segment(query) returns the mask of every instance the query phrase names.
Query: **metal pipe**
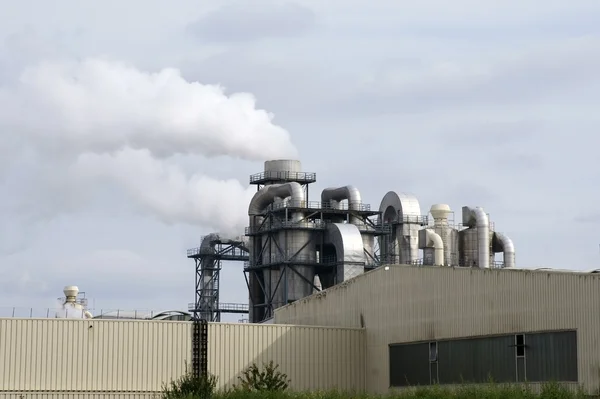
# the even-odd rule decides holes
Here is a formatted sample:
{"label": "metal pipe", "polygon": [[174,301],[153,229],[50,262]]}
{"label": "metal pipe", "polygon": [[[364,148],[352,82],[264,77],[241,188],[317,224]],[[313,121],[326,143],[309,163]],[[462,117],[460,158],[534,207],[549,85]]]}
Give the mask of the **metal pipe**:
{"label": "metal pipe", "polygon": [[420,231],[420,248],[424,249],[427,248],[434,248],[434,260],[433,264],[436,266],[444,266],[444,244],[442,239],[440,235],[431,229],[425,229]]}
{"label": "metal pipe", "polygon": [[478,243],[478,268],[489,268],[490,256],[490,229],[488,217],[482,207],[471,207],[465,206],[463,209],[463,224],[473,226],[473,218],[477,229]]}
{"label": "metal pipe", "polygon": [[504,265],[505,268],[515,268],[515,250],[514,245],[512,240],[504,234],[496,232],[495,234],[503,249],[503,253]]}
{"label": "metal pipe", "polygon": [[[267,206],[275,201],[275,197],[286,198],[290,197],[288,204],[289,206],[300,207],[306,207],[306,199],[301,185],[296,182],[290,182],[288,183],[276,184],[268,185],[259,190],[253,197],[249,204],[248,214],[250,217],[250,225],[253,226],[253,216],[261,215]],[[302,219],[302,213],[297,212],[291,216],[293,221],[298,221]]]}
{"label": "metal pipe", "polygon": [[[338,203],[343,200],[348,200],[348,210],[360,210],[362,202],[361,195],[358,189],[351,185],[340,187],[331,187],[323,189],[321,196],[321,202],[330,205],[334,209],[338,208]],[[350,223],[355,224],[361,219],[351,215]]]}

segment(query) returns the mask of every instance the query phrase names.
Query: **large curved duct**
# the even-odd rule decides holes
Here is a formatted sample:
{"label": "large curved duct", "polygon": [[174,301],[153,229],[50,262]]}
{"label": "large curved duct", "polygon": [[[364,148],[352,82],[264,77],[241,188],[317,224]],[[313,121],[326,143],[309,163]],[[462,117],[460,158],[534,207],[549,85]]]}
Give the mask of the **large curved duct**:
{"label": "large curved duct", "polygon": [[432,264],[436,266],[444,266],[444,244],[441,236],[431,229],[424,229],[419,231],[419,247],[424,250],[425,254],[424,258],[427,259],[429,258],[428,250],[433,248],[433,261],[424,260],[424,264]]}
{"label": "large curved duct", "polygon": [[329,205],[336,210],[339,205],[338,203],[343,200],[348,200],[348,205],[350,210],[360,210],[360,206],[362,202],[361,196],[359,191],[356,187],[349,185],[341,187],[332,187],[326,188],[322,191],[321,198],[322,203],[330,204]]}
{"label": "large curved duct", "polygon": [[[322,192],[321,199],[324,208],[329,206],[332,209],[339,209],[339,203],[343,200],[348,200],[348,210],[359,210],[362,203],[360,192],[356,187],[349,185],[346,186],[325,188]],[[349,223],[357,224],[361,220],[355,216],[350,216]]]}
{"label": "large curved duct", "polygon": [[477,263],[479,268],[489,268],[490,254],[490,229],[488,217],[482,207],[472,207],[464,206],[462,209],[463,225],[470,227],[477,227],[477,242],[478,240]]}
{"label": "large curved duct", "polygon": [[[253,216],[261,215],[267,206],[273,202],[278,198],[284,199],[290,197],[290,204],[301,207],[305,206],[306,200],[302,186],[296,182],[291,182],[287,183],[268,185],[259,190],[253,197],[249,204],[248,215],[252,217]],[[295,217],[301,219],[302,219],[302,215],[298,216],[296,213]]]}
{"label": "large curved duct", "polygon": [[505,268],[515,268],[515,250],[514,245],[512,240],[504,234],[496,232],[495,235],[501,246],[503,251],[504,265]]}
{"label": "large curved duct", "polygon": [[357,226],[352,224],[336,223],[331,223],[327,227],[326,243],[331,245],[335,248],[336,254],[336,259],[338,263],[337,270],[337,283],[347,280],[360,274],[364,273],[364,267],[366,259],[364,251],[362,236]]}
{"label": "large curved duct", "polygon": [[380,246],[382,258],[384,262],[404,264],[412,264],[416,262],[419,256],[418,239],[418,232],[423,221],[419,203],[416,197],[410,194],[401,193],[399,194],[394,191],[389,191],[382,199],[379,210],[382,214],[383,222],[395,225],[390,238],[390,242],[384,242],[385,236],[380,239]]}

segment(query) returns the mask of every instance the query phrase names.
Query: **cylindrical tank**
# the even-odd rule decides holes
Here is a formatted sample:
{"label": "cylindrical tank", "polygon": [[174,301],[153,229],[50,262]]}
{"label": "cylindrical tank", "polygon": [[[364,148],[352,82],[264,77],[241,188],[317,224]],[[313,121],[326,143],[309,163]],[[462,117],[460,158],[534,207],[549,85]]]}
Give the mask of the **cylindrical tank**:
{"label": "cylindrical tank", "polygon": [[467,267],[478,267],[478,242],[477,227],[472,227],[467,229],[459,231],[459,265]]}
{"label": "cylindrical tank", "polygon": [[404,223],[399,225],[396,227],[396,231],[398,254],[398,264],[408,264],[406,265],[414,264],[418,261],[419,253],[418,237],[420,226],[415,223]]}
{"label": "cylindrical tank", "polygon": [[92,314],[88,311],[79,303],[77,303],[77,297],[79,290],[77,286],[71,285],[64,287],[63,292],[65,296],[65,300],[62,306],[62,310],[56,313],[55,318],[92,318]]}
{"label": "cylindrical tank", "polygon": [[373,266],[375,262],[374,261],[374,245],[375,239],[373,235],[371,234],[361,234],[363,243],[363,247],[366,253],[365,260],[365,266]]}
{"label": "cylindrical tank", "polygon": [[[316,255],[315,240],[311,236],[315,232],[308,230],[288,230],[279,234],[285,234],[285,241],[280,240],[279,244],[285,243],[286,260],[295,255],[294,259],[298,259],[298,263],[316,263]],[[311,283],[314,279],[315,273],[314,266],[307,266],[300,264],[294,265],[293,260],[291,264],[294,270],[287,270],[285,278],[287,279],[287,301],[295,301],[312,294],[313,288]],[[278,301],[284,303],[286,293],[282,291],[285,286],[281,284],[276,293]]]}
{"label": "cylindrical tank", "polygon": [[279,179],[294,178],[294,174],[299,173],[302,171],[301,161],[297,160],[290,160],[283,159],[279,160],[273,160],[265,161],[264,166],[265,178]]}
{"label": "cylindrical tank", "polygon": [[430,212],[434,220],[434,225],[432,229],[441,237],[444,247],[444,266],[458,266],[458,231],[450,225],[448,221],[448,216],[453,212],[448,204],[435,204],[430,207]]}

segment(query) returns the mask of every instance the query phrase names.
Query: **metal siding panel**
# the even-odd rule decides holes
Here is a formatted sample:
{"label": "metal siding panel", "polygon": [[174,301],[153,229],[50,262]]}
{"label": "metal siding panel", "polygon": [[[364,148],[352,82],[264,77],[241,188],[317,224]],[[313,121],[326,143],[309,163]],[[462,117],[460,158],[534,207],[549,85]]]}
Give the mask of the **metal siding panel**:
{"label": "metal siding panel", "polygon": [[97,391],[159,391],[162,383],[183,374],[185,362],[191,352],[191,328],[189,323],[102,320],[52,319],[0,319],[0,391],[72,391],[76,390]]}
{"label": "metal siding panel", "polygon": [[392,345],[389,348],[389,360],[390,366],[389,370],[390,386],[399,387],[425,385],[431,385],[430,373],[429,350],[429,343],[416,343],[414,344]]}
{"label": "metal siding panel", "polygon": [[526,350],[526,377],[528,381],[536,382],[545,381],[577,381],[577,334],[573,331],[534,334],[528,334],[525,336]]}
{"label": "metal siding panel", "polygon": [[[209,372],[217,376],[219,388],[229,387],[238,382],[237,378],[245,368],[254,363],[260,366],[272,360],[279,365],[279,370],[287,375],[291,381],[290,388],[294,390],[315,389],[349,389],[360,390],[364,389],[364,331],[356,329],[332,328],[322,328],[282,325],[273,325],[209,323]],[[345,350],[334,350],[338,345]]]}
{"label": "metal siding panel", "polygon": [[391,266],[387,271],[382,268],[371,271],[341,284],[276,310],[275,323],[329,326],[361,327],[361,318],[367,331],[366,385],[369,392],[384,392],[388,390],[388,344],[392,343],[553,330],[578,329],[578,359],[579,379],[588,391],[600,390],[600,357],[600,318],[594,316],[600,313],[600,275],[537,271],[399,266]]}
{"label": "metal siding panel", "polygon": [[[27,393],[28,397],[44,398],[43,392],[51,391],[47,397],[91,397],[89,392],[94,392],[95,397],[120,397],[115,393],[107,394],[99,391],[158,392],[163,384],[183,374],[185,362],[191,360],[191,323],[163,321],[86,320],[68,319],[0,319],[0,391],[36,391]],[[364,329],[324,328],[282,325],[222,324],[209,323],[209,370],[217,376],[221,387],[235,383],[240,372],[253,362],[261,364],[272,359],[280,365],[280,369],[290,377],[293,389],[350,389],[360,391],[365,388],[366,334]],[[89,393],[68,393],[73,390],[83,390]],[[0,392],[0,399],[12,395]],[[132,394],[121,397],[146,397]]]}

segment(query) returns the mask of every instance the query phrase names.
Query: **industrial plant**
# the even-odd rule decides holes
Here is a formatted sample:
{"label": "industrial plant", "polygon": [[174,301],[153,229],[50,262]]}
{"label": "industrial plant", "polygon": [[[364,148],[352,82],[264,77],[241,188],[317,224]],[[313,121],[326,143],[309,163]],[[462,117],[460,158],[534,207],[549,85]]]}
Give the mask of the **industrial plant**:
{"label": "industrial plant", "polygon": [[[258,189],[248,205],[248,226],[237,238],[215,233],[203,237],[199,246],[186,252],[195,265],[194,298],[187,312],[168,311],[153,315],[101,313],[93,316],[76,286],[66,286],[61,310],[54,319],[0,318],[0,399],[33,393],[57,398],[72,394],[81,397],[155,397],[163,384],[182,376],[188,363],[194,373],[210,373],[218,377],[218,388],[229,388],[249,365],[274,361],[290,378],[290,390],[345,390],[378,393],[420,385],[438,384],[487,383],[490,377],[497,382],[537,384],[551,380],[593,394],[600,392],[600,318],[600,275],[597,270],[586,272],[544,268],[535,270],[515,267],[515,247],[508,235],[497,231],[486,210],[476,205],[463,206],[458,224],[449,205],[437,203],[424,210],[415,195],[388,190],[375,210],[362,201],[361,191],[349,181],[308,196],[317,174],[303,171],[298,160],[266,160],[263,172],[250,176],[250,183]],[[222,303],[220,273],[225,262],[239,262],[248,288],[248,304]],[[247,323],[221,323],[223,313],[247,314]]]}
{"label": "industrial plant", "polygon": [[[377,211],[363,202],[359,189],[352,185],[326,188],[320,192],[320,201],[310,201],[309,186],[316,181],[316,173],[302,171],[301,162],[297,160],[271,160],[265,162],[264,171],[250,176],[250,183],[258,188],[248,207],[249,222],[243,238],[225,238],[216,233],[204,237],[200,247],[188,250],[188,257],[196,260],[196,288],[195,301],[190,307],[197,317],[211,321],[220,321],[220,314],[227,312],[249,312],[249,322],[263,322],[272,318],[275,309],[336,285],[382,265],[399,264],[456,267],[497,268],[515,268],[515,252],[513,243],[506,235],[495,231],[488,214],[481,207],[469,206],[462,207],[462,223],[456,225],[452,216],[453,212],[447,204],[434,204],[426,214],[422,212],[418,199],[413,195],[389,191],[383,198]],[[243,261],[249,293],[249,304],[219,304],[219,273],[222,261]],[[496,261],[496,253],[503,253],[503,262]]]}

